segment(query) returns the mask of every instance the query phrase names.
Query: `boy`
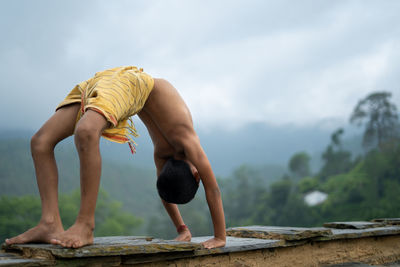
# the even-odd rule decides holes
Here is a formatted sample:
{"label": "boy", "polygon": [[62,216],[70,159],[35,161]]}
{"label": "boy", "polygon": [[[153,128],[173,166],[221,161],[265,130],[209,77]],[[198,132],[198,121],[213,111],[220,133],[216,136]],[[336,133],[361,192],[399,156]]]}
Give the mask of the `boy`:
{"label": "boy", "polygon": [[[176,160],[183,163],[197,181],[202,180],[214,227],[214,238],[203,242],[204,248],[224,247],[226,238],[224,213],[219,188],[207,157],[194,130],[190,112],[175,88],[167,80],[153,78],[135,67],[119,67],[97,73],[94,77],[77,85],[57,108],[55,113],[31,139],[31,148],[42,205],[42,218],[37,226],[16,237],[6,240],[6,244],[37,242],[51,243],[67,247],[78,248],[93,243],[94,217],[101,172],[101,158],[99,150],[99,140],[101,136],[119,143],[128,142],[131,147],[133,140],[129,137],[129,133],[135,136],[136,132],[132,124],[128,124],[129,117],[137,113],[147,128],[154,145],[154,159],[158,177],[163,177],[171,168],[170,163]],[[73,134],[80,161],[81,201],[80,210],[75,222],[68,230],[64,231],[58,210],[58,176],[54,153],[54,148],[57,143]],[[178,209],[177,205],[162,199],[163,204],[178,231],[177,241],[191,241],[191,233],[184,223]],[[159,193],[162,198],[169,198],[163,194],[162,183],[157,183]]]}

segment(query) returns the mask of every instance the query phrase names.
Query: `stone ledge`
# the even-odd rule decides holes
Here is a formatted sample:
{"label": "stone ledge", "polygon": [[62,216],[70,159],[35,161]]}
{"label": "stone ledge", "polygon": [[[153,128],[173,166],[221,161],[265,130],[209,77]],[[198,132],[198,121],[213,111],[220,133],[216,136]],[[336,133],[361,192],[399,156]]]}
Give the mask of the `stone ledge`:
{"label": "stone ledge", "polygon": [[[207,249],[201,248],[194,251],[194,255],[199,256],[203,255],[218,254],[228,253],[235,252],[241,252],[260,249],[273,248],[283,247],[285,244],[284,240],[261,239],[253,238],[239,238],[235,237],[227,236],[226,245],[225,247],[212,249]],[[204,237],[198,237],[192,238],[192,242],[199,243],[203,242],[213,237],[211,236]]]}
{"label": "stone ledge", "polygon": [[372,222],[378,222],[388,225],[400,225],[400,218],[380,218],[378,219],[373,219]]}
{"label": "stone ledge", "polygon": [[289,241],[295,241],[313,238],[323,236],[328,236],[332,235],[331,229],[325,228],[310,228],[288,227],[264,226],[247,226],[245,227],[236,227],[227,229],[227,235],[230,236],[251,238],[266,239],[279,239]]}
{"label": "stone ledge", "polygon": [[0,250],[0,266],[50,266],[55,264],[55,262],[54,261],[35,259],[25,258],[18,254],[14,253],[7,253],[3,251]]}
{"label": "stone ledge", "polygon": [[[299,244],[297,241],[302,241],[309,242],[306,240],[313,241],[325,241],[341,239],[347,239],[378,236],[395,235],[400,235],[400,226],[393,226],[395,225],[385,226],[380,224],[381,227],[377,227],[362,229],[341,229],[319,228],[302,228],[282,227],[260,226],[256,226],[238,227],[227,229],[227,235],[231,236],[247,238],[270,239],[272,238],[284,240],[286,241],[285,245],[290,245],[290,243]],[[349,222],[342,225],[353,225]]]}
{"label": "stone ledge", "polygon": [[62,247],[57,245],[45,244],[17,244],[9,246],[3,246],[3,249],[7,250],[18,251],[24,258],[31,258],[53,260],[57,258],[76,258],[106,256],[104,257],[141,254],[153,254],[167,252],[177,252],[192,251],[201,247],[201,244],[190,242],[181,242],[170,240],[155,239],[147,237],[123,236],[115,236],[113,237],[98,237],[94,239],[93,245],[86,246],[76,249]]}
{"label": "stone ledge", "polygon": [[[48,244],[23,244],[7,246],[3,245],[4,251],[0,251],[0,266],[83,266],[88,265],[113,266],[143,264],[143,266],[163,266],[168,263],[179,265],[201,265],[205,263],[233,266],[247,266],[252,262],[262,266],[267,262],[276,264],[282,260],[295,261],[302,266],[318,266],[322,264],[349,262],[349,260],[383,263],[396,261],[400,259],[400,225],[392,225],[397,221],[396,217],[375,222],[340,222],[324,224],[335,228],[324,227],[316,228],[284,227],[258,226],[236,227],[227,230],[228,235],[226,246],[222,248],[210,249],[204,249],[200,243],[212,237],[194,237],[191,242],[180,242],[169,240],[156,239],[149,237],[126,236],[104,237],[95,238],[94,244],[77,249],[70,249]],[[303,255],[306,250],[311,256],[301,265]],[[324,260],[312,258],[321,256]]]}
{"label": "stone ledge", "polygon": [[[357,262],[369,264],[385,264],[398,261],[400,260],[400,236],[384,236],[382,237],[370,237],[358,239],[340,240],[333,240],[329,242],[311,242],[298,246],[281,247],[232,252],[219,254],[198,255],[194,255],[190,252],[145,254],[118,256],[103,257],[63,258],[52,261],[44,261],[29,259],[23,261],[5,262],[0,262],[0,266],[115,266],[126,266],[135,265],[156,267],[173,266],[253,266],[324,266],[346,262]],[[174,254],[174,258],[170,256]]]}
{"label": "stone ledge", "polygon": [[78,258],[105,257],[116,256],[132,256],[139,255],[146,258],[145,254],[151,255],[160,254],[165,258],[166,254],[170,254],[168,258],[176,258],[228,253],[233,252],[282,247],[284,244],[284,240],[273,240],[267,239],[245,238],[227,237],[227,242],[224,248],[204,249],[200,243],[212,238],[211,236],[193,238],[191,242],[179,242],[170,240],[152,239],[150,241],[142,238],[122,236],[116,236],[114,237],[103,237],[95,238],[94,243],[95,244],[76,249],[62,248],[63,247],[47,244],[19,244],[8,246],[2,246],[7,251],[13,251],[18,253],[24,258],[40,259],[53,261],[54,260]]}
{"label": "stone ledge", "polygon": [[334,222],[324,223],[323,226],[328,228],[345,229],[363,229],[379,227],[384,227],[385,225],[384,223],[376,222],[358,221],[354,221],[352,222]]}
{"label": "stone ledge", "polygon": [[315,238],[314,240],[319,241],[325,241],[341,239],[351,239],[367,237],[374,237],[392,235],[400,235],[400,226],[385,226],[387,227],[382,227],[366,229],[332,229],[332,235]]}

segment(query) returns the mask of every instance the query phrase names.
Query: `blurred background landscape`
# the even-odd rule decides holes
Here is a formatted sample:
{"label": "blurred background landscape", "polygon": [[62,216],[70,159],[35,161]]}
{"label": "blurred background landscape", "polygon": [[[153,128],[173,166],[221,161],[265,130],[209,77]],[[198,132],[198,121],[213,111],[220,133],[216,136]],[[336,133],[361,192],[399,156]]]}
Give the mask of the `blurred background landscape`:
{"label": "blurred background landscape", "polygon": [[[222,193],[227,227],[248,225],[319,226],[324,222],[333,221],[368,220],[380,217],[400,217],[400,75],[400,20],[397,15],[400,10],[399,1],[337,1],[333,2],[309,1],[234,1],[115,1],[69,1],[65,3],[41,0],[34,1],[3,2],[0,14],[2,41],[0,45],[0,96],[2,100],[0,122],[0,239],[16,235],[37,224],[41,214],[39,197],[30,152],[30,139],[73,86],[100,70],[121,65],[138,65],[152,75],[170,80],[182,95],[192,112],[196,130],[213,167]],[[96,217],[95,236],[116,235],[147,235],[163,238],[174,238],[176,231],[161,204],[155,186],[156,180],[151,141],[142,122],[134,118],[139,133],[137,154],[131,155],[128,146],[102,141],[103,168]],[[57,145],[56,154],[59,170],[60,209],[65,228],[73,224],[79,206],[79,164],[72,137]],[[212,224],[202,187],[193,201],[180,207],[184,219],[194,235],[212,235]]]}

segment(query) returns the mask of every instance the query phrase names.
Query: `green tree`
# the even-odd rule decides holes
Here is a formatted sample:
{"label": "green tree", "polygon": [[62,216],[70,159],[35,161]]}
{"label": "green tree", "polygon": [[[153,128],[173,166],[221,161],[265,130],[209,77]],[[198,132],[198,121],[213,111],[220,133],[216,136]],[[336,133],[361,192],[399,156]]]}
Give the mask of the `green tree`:
{"label": "green tree", "polygon": [[274,183],[270,186],[270,197],[268,202],[272,206],[270,207],[274,207],[278,209],[282,208],[286,203],[288,199],[292,189],[293,184],[291,180],[287,178],[285,178],[281,180]]}
{"label": "green tree", "polygon": [[269,191],[265,193],[256,207],[253,212],[253,222],[256,224],[270,225],[285,226],[308,226],[315,225],[316,222],[320,220],[318,214],[311,208],[306,205],[303,199],[303,195],[296,190],[295,183],[287,176],[271,185]]}
{"label": "green tree", "polygon": [[[11,237],[19,234],[33,227],[39,222],[41,215],[41,209],[40,198],[36,196],[24,196],[20,197],[12,196],[2,196],[0,199],[0,239]],[[95,236],[116,235],[134,235],[137,228],[142,223],[141,219],[136,217],[129,213],[122,210],[121,203],[111,199],[105,191],[101,190],[99,196],[96,211],[96,223]],[[71,226],[74,222],[79,210],[80,196],[79,190],[76,190],[69,194],[61,194],[59,203],[61,216],[65,228]]]}
{"label": "green tree", "polygon": [[385,142],[399,137],[399,126],[397,110],[395,105],[390,102],[391,93],[387,92],[376,92],[369,95],[365,98],[359,101],[350,118],[350,122],[358,126],[365,124],[365,131],[363,137],[363,145],[365,148],[377,145],[379,147]]}
{"label": "green tree", "polygon": [[322,156],[324,163],[318,175],[320,180],[324,181],[330,176],[346,172],[350,170],[353,165],[351,158],[351,153],[343,149],[342,146],[341,136],[344,134],[344,130],[341,128],[332,133],[331,138],[331,142],[323,153]]}
{"label": "green tree", "polygon": [[336,146],[337,147],[341,148],[342,144],[341,137],[344,133],[344,132],[343,128],[340,128],[336,130],[331,136],[331,141],[332,145]]}
{"label": "green tree", "polygon": [[321,206],[316,208],[321,217],[324,221],[343,220],[368,220],[381,217],[398,217],[400,214],[400,195],[398,194],[400,186],[400,168],[398,167],[400,162],[400,145],[396,145],[391,151],[372,150],[367,154],[348,172],[329,177],[320,187],[323,191],[328,193],[329,197]]}
{"label": "green tree", "polygon": [[232,177],[226,182],[222,186],[223,193],[222,194],[227,224],[228,226],[247,225],[252,223],[251,219],[256,206],[260,200],[261,197],[266,190],[266,188],[263,184],[260,178],[260,174],[252,168],[243,164],[242,166],[235,170]]}
{"label": "green tree", "polygon": [[299,193],[304,194],[315,190],[318,189],[319,183],[317,177],[304,177],[298,182],[297,189]]}
{"label": "green tree", "polygon": [[286,176],[270,185],[269,190],[263,193],[260,199],[256,204],[253,209],[253,218],[256,224],[273,225],[282,225],[282,217],[284,216],[282,212],[287,203],[292,190],[293,183],[288,176]]}
{"label": "green tree", "polygon": [[305,177],[310,175],[310,168],[309,164],[310,160],[310,156],[305,152],[301,152],[294,154],[291,158],[289,162],[289,169],[294,175],[297,179]]}
{"label": "green tree", "polygon": [[31,228],[37,224],[41,217],[41,211],[40,198],[33,196],[11,197],[5,196],[0,196],[0,240],[11,237],[15,236]]}

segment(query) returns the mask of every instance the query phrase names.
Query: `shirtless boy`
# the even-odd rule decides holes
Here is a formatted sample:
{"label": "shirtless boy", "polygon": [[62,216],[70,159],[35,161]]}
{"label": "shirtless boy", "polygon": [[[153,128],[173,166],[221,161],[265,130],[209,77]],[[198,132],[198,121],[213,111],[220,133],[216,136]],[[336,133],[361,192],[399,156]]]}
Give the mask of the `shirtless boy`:
{"label": "shirtless boy", "polygon": [[[154,158],[158,176],[169,158],[186,161],[189,165],[194,177],[201,180],[204,187],[207,201],[213,223],[214,237],[202,243],[206,249],[224,246],[226,241],[224,213],[219,188],[207,157],[200,144],[198,136],[194,130],[190,111],[176,90],[168,81],[151,77],[135,67],[120,67],[97,73],[94,77],[77,85],[58,107],[55,113],[31,139],[31,148],[42,205],[42,216],[37,226],[13,238],[6,240],[6,244],[41,242],[73,248],[78,248],[93,243],[95,222],[95,210],[101,174],[101,157],[99,149],[99,140],[101,136],[122,143],[131,140],[126,134],[128,128],[127,119],[136,113],[146,126],[154,144]],[[58,206],[58,174],[54,154],[54,148],[57,143],[73,134],[80,161],[81,201],[79,213],[74,224],[67,231],[63,229]],[[191,231],[186,227],[176,204],[162,200],[163,204],[178,232],[177,241],[191,241]]]}

